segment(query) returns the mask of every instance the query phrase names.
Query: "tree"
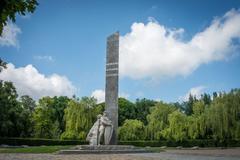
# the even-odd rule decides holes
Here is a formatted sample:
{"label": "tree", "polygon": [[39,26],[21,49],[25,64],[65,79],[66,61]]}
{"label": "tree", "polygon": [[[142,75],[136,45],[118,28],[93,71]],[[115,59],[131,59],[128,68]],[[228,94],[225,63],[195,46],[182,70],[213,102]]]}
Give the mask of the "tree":
{"label": "tree", "polygon": [[121,126],[122,126],[123,122],[127,119],[135,119],[135,107],[134,103],[131,102],[124,98],[119,98],[118,100],[119,110],[118,125]]}
{"label": "tree", "polygon": [[177,141],[181,141],[187,138],[187,116],[183,113],[178,110],[175,111],[169,115],[169,128],[167,128],[167,132],[166,132],[165,136],[169,138]]}
{"label": "tree", "polygon": [[55,125],[59,125],[56,120],[55,116],[54,109],[52,106],[54,102],[54,101],[52,98],[48,97],[44,97],[39,100],[39,104],[37,106],[33,115],[34,125],[34,136],[40,138],[58,138],[60,133],[58,132],[60,131],[55,129],[59,127],[59,126],[56,127]]}
{"label": "tree", "polygon": [[24,95],[20,97],[20,100],[22,107],[31,113],[33,112],[36,106],[36,102],[29,96],[28,95]]}
{"label": "tree", "polygon": [[193,104],[193,114],[190,116],[188,116],[188,135],[190,139],[203,138],[205,136],[206,132],[206,123],[205,108],[205,103],[202,99],[201,101],[198,101]]}
{"label": "tree", "polygon": [[97,116],[94,111],[96,105],[96,101],[94,98],[90,98],[84,97],[79,101],[75,100],[70,100],[66,109],[65,110],[65,117],[64,115],[66,125],[65,132],[62,133],[61,138],[62,139],[78,139],[85,140],[86,136],[88,132],[92,126],[94,121],[96,120]]}
{"label": "tree", "polygon": [[172,112],[176,110],[176,108],[172,105],[171,105],[164,103],[160,102],[155,105],[155,106],[150,109],[150,113],[151,114],[147,115],[148,126],[147,124],[146,131],[147,137],[151,140],[158,140],[164,137],[162,134],[162,130],[163,130],[168,127],[169,127],[169,122],[168,117]]}
{"label": "tree", "polygon": [[239,89],[235,89],[230,92],[231,93],[225,94],[227,93],[222,93],[220,97],[215,98],[211,104],[210,108],[208,109],[206,114],[207,114],[208,119],[207,120],[207,127],[211,129],[213,139],[220,140],[222,141],[226,139],[239,139],[240,137],[240,120],[238,116],[240,112],[240,91]]}
{"label": "tree", "polygon": [[21,135],[19,136],[24,137],[29,137],[33,136],[33,125],[34,127],[33,118],[33,112],[36,107],[36,103],[35,102],[31,97],[27,95],[22,95],[24,96],[21,96],[19,101],[22,109],[22,111],[20,115],[21,119],[21,124],[22,126]]}
{"label": "tree", "polygon": [[211,102],[211,96],[209,94],[203,93],[205,94],[201,95],[201,99],[204,103],[205,105],[209,105]]}
{"label": "tree", "polygon": [[0,58],[0,72],[4,69],[8,68],[7,67],[7,63],[5,62]]}
{"label": "tree", "polygon": [[194,96],[190,94],[189,97],[188,101],[186,102],[185,103],[185,112],[187,115],[191,115],[193,112],[193,108],[192,110],[194,102],[197,101],[196,97],[194,97]]}
{"label": "tree", "polygon": [[21,128],[20,127],[19,115],[21,111],[21,109],[17,99],[18,96],[15,88],[11,82],[8,82],[0,81],[0,105],[1,103],[0,110],[0,136],[3,137],[9,137],[16,136],[16,137],[20,135]]}
{"label": "tree", "polygon": [[147,116],[150,112],[150,108],[154,106],[157,102],[152,100],[149,100],[145,98],[141,99],[137,99],[135,104],[136,110],[135,108],[136,115],[136,119],[137,119],[143,122],[145,126],[147,123],[147,118],[146,118]]}
{"label": "tree", "polygon": [[144,138],[144,125],[141,121],[137,120],[125,120],[122,126],[120,128],[119,126],[118,133],[119,139],[124,141],[131,140],[143,140]]}
{"label": "tree", "polygon": [[15,22],[16,16],[16,14],[23,15],[24,15],[28,12],[29,12],[33,13],[36,8],[36,7],[38,4],[37,0],[1,0],[0,3],[0,37],[2,34],[3,28],[7,23],[8,20]]}
{"label": "tree", "polygon": [[[56,96],[52,98],[53,100],[52,107],[54,110],[54,120],[52,120],[56,123],[54,124],[58,124],[59,130],[60,134],[64,132],[65,130],[64,112],[64,111],[66,107],[67,107],[68,103],[70,100],[69,98],[65,96],[56,97],[58,96]],[[55,122],[56,121],[58,122]]]}

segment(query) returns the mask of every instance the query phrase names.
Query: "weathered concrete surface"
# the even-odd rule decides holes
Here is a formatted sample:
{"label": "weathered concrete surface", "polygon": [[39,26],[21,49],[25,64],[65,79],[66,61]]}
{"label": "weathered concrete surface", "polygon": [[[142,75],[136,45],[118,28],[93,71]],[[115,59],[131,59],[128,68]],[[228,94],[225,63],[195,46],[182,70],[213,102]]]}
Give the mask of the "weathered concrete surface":
{"label": "weathered concrete surface", "polygon": [[107,40],[107,48],[106,67],[106,79],[105,98],[106,110],[109,114],[109,116],[113,124],[113,133],[112,138],[110,142],[111,145],[116,145],[117,143],[117,138],[118,118],[118,70],[119,63],[118,65],[119,59],[119,33],[117,32],[108,37]]}
{"label": "weathered concrete surface", "polygon": [[138,153],[150,153],[151,151],[144,148],[137,147],[128,145],[102,145],[98,146],[86,145],[79,145],[70,149],[64,150],[62,150],[58,151],[58,154],[115,154]]}
{"label": "weathered concrete surface", "polygon": [[101,155],[95,154],[84,154],[78,155],[80,154],[74,155],[65,155],[47,154],[20,154],[13,153],[9,154],[0,154],[0,160],[155,160],[160,158],[152,158],[134,155],[118,154],[99,154]]}
{"label": "weathered concrete surface", "polygon": [[187,149],[175,150],[171,149],[164,152],[156,153],[148,153],[126,154],[74,154],[69,155],[47,154],[34,154],[12,153],[0,153],[0,160],[239,160],[240,158],[240,148],[219,149],[203,148],[205,149],[193,150]]}

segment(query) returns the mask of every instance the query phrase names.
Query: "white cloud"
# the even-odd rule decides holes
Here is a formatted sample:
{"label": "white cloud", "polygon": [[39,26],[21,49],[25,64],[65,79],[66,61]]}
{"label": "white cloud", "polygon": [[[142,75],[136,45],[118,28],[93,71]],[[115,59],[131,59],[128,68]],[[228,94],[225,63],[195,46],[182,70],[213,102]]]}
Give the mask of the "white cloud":
{"label": "white cloud", "polygon": [[[105,102],[105,90],[99,89],[95,90],[94,90],[91,95],[91,97],[93,97],[97,99],[97,103],[100,103]],[[126,93],[122,92],[119,94],[119,97],[126,98],[126,99],[130,97],[130,95]]]}
{"label": "white cloud", "polygon": [[181,38],[184,32],[184,28],[174,29],[167,28],[157,22],[152,17],[147,24],[139,23],[134,23],[131,27],[131,32],[121,37],[120,38],[120,75],[123,77],[129,77],[133,79],[139,79],[146,78],[157,79],[164,77],[184,76],[188,75],[198,68],[202,64],[225,59],[240,45],[232,42],[234,41],[232,40],[240,38],[240,11],[232,9],[222,17],[214,19],[209,27],[205,28],[202,32],[196,33],[191,40],[187,41],[182,40]]}
{"label": "white cloud", "polygon": [[119,97],[127,99],[130,97],[130,94],[123,92],[122,91],[119,95]]}
{"label": "white cloud", "polygon": [[185,96],[180,97],[179,99],[183,101],[188,101],[190,94],[193,96],[195,96],[198,100],[204,92],[204,90],[207,88],[204,86],[196,86],[198,87],[194,87],[189,90],[185,95]]}
{"label": "white cloud", "polygon": [[0,79],[7,81],[12,81],[14,84],[16,88],[19,95],[23,95],[27,94],[35,99],[39,99],[43,96],[61,96],[59,95],[71,96],[75,93],[76,89],[75,88],[69,80],[65,76],[61,76],[57,74],[53,74],[49,76],[45,76],[44,74],[39,73],[39,71],[33,66],[31,64],[24,67],[16,68],[13,64],[9,63],[7,66],[7,69],[3,70],[0,74]]}
{"label": "white cloud", "polygon": [[105,102],[105,91],[100,89],[96,89],[98,90],[94,90],[91,95],[91,97],[93,97],[97,99],[97,103],[100,103]]}
{"label": "white cloud", "polygon": [[43,60],[53,62],[54,60],[52,56],[44,55],[46,56],[34,56],[34,59],[39,60]]}
{"label": "white cloud", "polygon": [[19,45],[18,39],[17,38],[18,34],[22,33],[21,32],[21,29],[16,25],[10,22],[8,22],[6,26],[4,26],[2,34],[2,36],[0,36],[0,46],[11,46],[18,47]]}

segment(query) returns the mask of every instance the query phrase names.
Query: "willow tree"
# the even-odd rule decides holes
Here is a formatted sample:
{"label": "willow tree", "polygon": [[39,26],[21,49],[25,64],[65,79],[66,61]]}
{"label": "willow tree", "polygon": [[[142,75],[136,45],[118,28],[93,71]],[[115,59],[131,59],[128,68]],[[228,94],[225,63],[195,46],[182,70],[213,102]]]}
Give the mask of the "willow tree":
{"label": "willow tree", "polygon": [[231,91],[231,92],[227,94],[223,94],[220,96],[214,99],[207,114],[209,115],[208,118],[208,128],[212,128],[212,136],[213,138],[218,140],[233,139],[239,139],[240,137],[240,90],[236,89]]}
{"label": "willow tree", "polygon": [[193,114],[190,116],[188,116],[187,127],[188,125],[188,136],[190,139],[203,138],[205,136],[206,130],[206,122],[205,109],[205,105],[204,101],[198,101],[193,104]]}
{"label": "willow tree", "polygon": [[175,111],[169,115],[169,128],[167,128],[165,136],[166,136],[166,138],[172,139],[177,141],[181,141],[187,138],[187,116],[183,113],[178,110]]}
{"label": "willow tree", "polygon": [[129,119],[125,120],[122,126],[120,128],[119,126],[118,133],[119,139],[124,141],[129,140],[143,140],[144,138],[144,126],[143,122],[142,122],[139,120],[127,120]]}
{"label": "willow tree", "polygon": [[81,139],[81,140],[85,139],[86,136],[89,130],[93,124],[93,120],[96,119],[96,112],[94,112],[94,111],[96,104],[96,100],[92,98],[88,98],[84,97],[79,101],[74,100],[70,100],[66,109],[65,110],[65,115],[64,115],[66,127],[65,125],[65,131],[61,136],[62,139]]}
{"label": "willow tree", "polygon": [[173,111],[177,109],[173,106],[165,103],[159,102],[154,107],[150,109],[150,113],[147,117],[147,120],[148,124],[146,128],[146,130],[147,138],[151,140],[158,140],[165,136],[162,135],[162,131],[169,126],[169,119],[168,121],[169,114],[173,112]]}

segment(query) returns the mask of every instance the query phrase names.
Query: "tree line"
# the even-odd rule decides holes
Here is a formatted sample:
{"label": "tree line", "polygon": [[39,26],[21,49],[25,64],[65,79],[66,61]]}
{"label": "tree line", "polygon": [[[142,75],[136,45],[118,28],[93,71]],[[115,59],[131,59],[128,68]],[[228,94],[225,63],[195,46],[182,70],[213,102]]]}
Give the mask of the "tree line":
{"label": "tree line", "polygon": [[[119,124],[118,135],[119,139],[124,141],[141,140],[169,140],[180,141],[188,139],[211,139],[223,141],[227,139],[240,140],[240,89],[234,89],[227,93],[221,92],[211,95],[204,93],[199,100],[190,94],[188,101],[180,103],[167,103],[146,99],[137,99],[134,103],[124,98],[119,98]],[[56,97],[43,97],[36,102],[30,96],[26,95],[19,97],[13,83],[0,80],[0,137],[31,137],[57,139],[74,139],[85,140],[86,136],[96,119],[97,115],[104,111],[105,103],[97,104],[97,100],[92,97],[85,97],[79,98],[75,96],[71,98],[63,96]],[[6,67],[6,63],[0,60],[0,71]]]}

